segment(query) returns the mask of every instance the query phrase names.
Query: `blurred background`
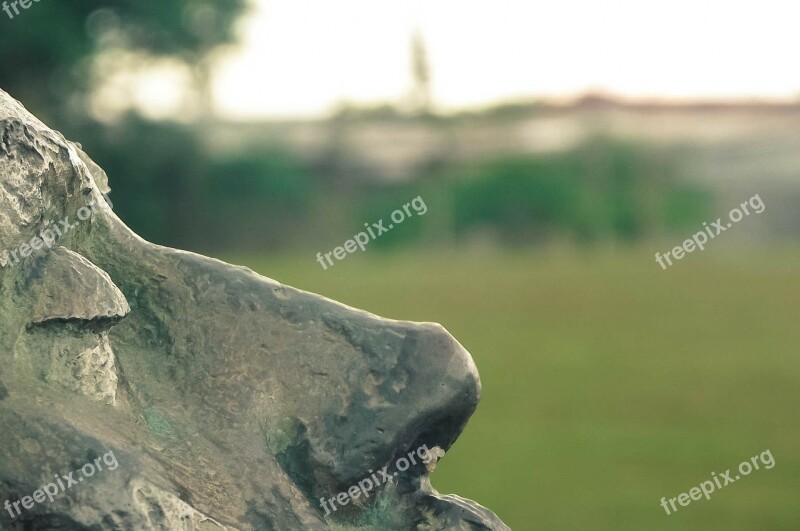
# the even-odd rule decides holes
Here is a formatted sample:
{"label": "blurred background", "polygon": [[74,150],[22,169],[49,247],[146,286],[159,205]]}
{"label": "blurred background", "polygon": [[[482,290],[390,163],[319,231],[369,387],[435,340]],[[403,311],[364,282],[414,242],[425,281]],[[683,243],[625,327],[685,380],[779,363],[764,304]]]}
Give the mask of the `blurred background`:
{"label": "blurred background", "polygon": [[[509,0],[371,2],[364,0],[136,0],[61,2],[44,0],[12,17],[0,11],[0,86],[44,121],[78,143],[109,175],[115,212],[147,240],[219,257],[302,289],[321,294],[390,318],[441,322],[473,355],[483,378],[484,398],[472,421],[432,478],[435,488],[469,497],[492,509],[513,529],[772,529],[800,529],[800,364],[798,360],[800,297],[800,75],[793,65],[800,40],[797,2],[594,2],[574,0],[536,4]],[[658,504],[767,449],[775,456],[775,465],[668,516]],[[750,216],[664,272],[654,259],[755,194],[766,203],[765,213]],[[325,271],[314,259],[419,195],[429,208]]]}

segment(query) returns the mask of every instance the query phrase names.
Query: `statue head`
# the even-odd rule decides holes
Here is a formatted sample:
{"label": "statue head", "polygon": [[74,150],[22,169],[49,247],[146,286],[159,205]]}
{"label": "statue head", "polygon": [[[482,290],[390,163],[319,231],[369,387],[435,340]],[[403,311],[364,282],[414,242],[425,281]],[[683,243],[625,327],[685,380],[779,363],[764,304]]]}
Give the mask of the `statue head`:
{"label": "statue head", "polygon": [[[438,458],[454,443],[477,404],[481,387],[471,355],[440,325],[385,319],[291,287],[215,259],[148,243],[131,231],[114,213],[103,196],[108,190],[106,175],[81,149],[31,116],[21,105],[0,90],[0,396],[0,422],[17,427],[0,434],[0,499],[18,500],[59,476],[112,453],[119,465],[46,502],[2,520],[82,526],[153,528],[312,529],[368,527],[377,529],[506,528],[488,510],[456,496],[439,496],[427,479]],[[394,467],[403,458],[405,471]]]}

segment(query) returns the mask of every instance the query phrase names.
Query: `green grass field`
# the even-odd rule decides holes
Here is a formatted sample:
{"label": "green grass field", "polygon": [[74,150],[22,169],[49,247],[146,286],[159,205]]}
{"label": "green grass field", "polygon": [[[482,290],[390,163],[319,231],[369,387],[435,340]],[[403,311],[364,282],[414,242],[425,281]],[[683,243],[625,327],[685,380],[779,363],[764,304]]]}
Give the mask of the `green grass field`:
{"label": "green grass field", "polygon": [[[313,257],[225,257],[277,280],[390,318],[441,322],[473,355],[482,376],[484,398],[463,435],[442,461],[432,480],[438,491],[459,493],[492,509],[514,530],[799,530],[800,519],[800,251],[774,250],[743,255],[718,250],[692,255],[665,272],[656,265],[650,248],[602,252],[554,251],[511,254],[417,253],[353,255],[324,272]],[[770,470],[760,470],[668,516],[659,504],[662,496],[675,496],[769,448],[777,464]]]}

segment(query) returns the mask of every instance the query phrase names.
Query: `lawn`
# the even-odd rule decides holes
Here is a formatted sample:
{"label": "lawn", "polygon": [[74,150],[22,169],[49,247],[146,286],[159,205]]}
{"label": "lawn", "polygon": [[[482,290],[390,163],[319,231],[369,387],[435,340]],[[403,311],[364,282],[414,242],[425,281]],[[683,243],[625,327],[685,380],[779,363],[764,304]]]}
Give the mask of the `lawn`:
{"label": "lawn", "polygon": [[[458,493],[491,508],[514,530],[800,530],[800,250],[755,251],[745,255],[723,248],[688,257],[665,272],[654,261],[652,248],[609,251],[553,251],[509,253],[368,253],[351,256],[324,272],[312,256],[224,257],[282,282],[389,318],[441,322],[473,355],[483,381],[483,400],[463,435],[441,463],[432,480],[438,491]],[[668,516],[659,504],[662,497],[671,498],[768,449],[777,462],[771,470],[759,470]]]}

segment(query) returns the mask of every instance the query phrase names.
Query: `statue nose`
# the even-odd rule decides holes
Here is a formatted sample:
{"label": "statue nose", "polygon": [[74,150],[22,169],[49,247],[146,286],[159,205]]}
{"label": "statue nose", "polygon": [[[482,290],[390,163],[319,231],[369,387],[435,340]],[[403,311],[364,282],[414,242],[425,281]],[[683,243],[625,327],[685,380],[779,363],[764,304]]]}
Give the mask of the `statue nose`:
{"label": "statue nose", "polygon": [[352,386],[363,394],[360,399],[351,402],[341,424],[335,428],[337,438],[348,440],[348,448],[333,473],[339,480],[350,479],[404,451],[416,449],[424,444],[431,448],[437,446],[446,450],[457,439],[477,405],[481,388],[478,373],[470,354],[440,325],[433,323],[391,323],[381,332],[371,333],[363,331],[376,326],[374,322],[369,325],[361,324],[357,342],[358,348],[370,355],[368,374]]}
{"label": "statue nose", "polygon": [[407,450],[414,450],[424,445],[428,448],[438,447],[444,450],[448,450],[460,435],[477,406],[480,397],[481,387],[478,371],[470,354],[460,343],[439,324],[427,323],[418,326],[421,330],[418,347],[415,353],[409,356],[407,363],[414,368],[418,381],[418,386],[415,392],[417,399],[414,406],[416,410],[416,420],[410,424],[406,436],[412,442],[401,445]]}
{"label": "statue nose", "polygon": [[480,397],[481,385],[477,369],[468,351],[441,325],[434,323],[421,323],[411,325],[401,362],[412,379],[408,395],[402,398],[410,401],[416,411],[420,426],[415,437],[418,441],[448,449],[459,435],[467,421],[477,406]]}

